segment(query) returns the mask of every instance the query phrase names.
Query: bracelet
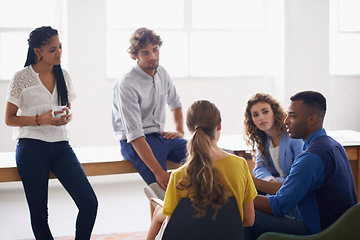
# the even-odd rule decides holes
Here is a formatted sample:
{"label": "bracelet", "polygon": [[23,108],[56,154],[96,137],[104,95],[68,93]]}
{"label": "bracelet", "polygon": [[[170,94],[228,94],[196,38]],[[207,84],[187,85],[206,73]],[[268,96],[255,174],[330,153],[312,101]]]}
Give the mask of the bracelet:
{"label": "bracelet", "polygon": [[39,126],[40,126],[40,125],[38,121],[38,115],[36,115],[36,125]]}

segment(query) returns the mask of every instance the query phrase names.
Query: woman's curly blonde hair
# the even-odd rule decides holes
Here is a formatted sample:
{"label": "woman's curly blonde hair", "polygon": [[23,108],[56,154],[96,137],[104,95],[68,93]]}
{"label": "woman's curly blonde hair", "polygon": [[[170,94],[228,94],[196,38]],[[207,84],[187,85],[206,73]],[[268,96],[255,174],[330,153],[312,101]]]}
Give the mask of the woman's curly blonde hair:
{"label": "woman's curly blonde hair", "polygon": [[252,119],[251,110],[252,106],[260,102],[264,103],[268,103],[270,105],[274,115],[274,123],[275,127],[279,130],[279,136],[280,136],[286,133],[285,125],[283,121],[286,116],[286,113],[278,101],[268,94],[262,93],[256,93],[248,100],[246,108],[244,115],[245,116],[244,125],[244,139],[247,145],[251,146],[253,154],[255,153],[255,147],[257,148],[264,161],[264,158],[269,159],[269,154],[266,148],[267,134],[263,131],[257,128]]}

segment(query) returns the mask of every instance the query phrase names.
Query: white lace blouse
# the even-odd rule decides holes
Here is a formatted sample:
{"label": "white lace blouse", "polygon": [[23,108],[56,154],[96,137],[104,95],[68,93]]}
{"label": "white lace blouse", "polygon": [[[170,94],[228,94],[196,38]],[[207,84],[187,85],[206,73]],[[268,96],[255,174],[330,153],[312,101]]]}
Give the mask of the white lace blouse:
{"label": "white lace blouse", "polygon": [[[53,107],[58,105],[57,87],[55,87],[52,93],[43,85],[39,77],[39,74],[35,72],[31,66],[27,66],[15,74],[9,85],[8,91],[6,99],[9,102],[15,105],[19,108],[17,115],[20,116],[33,116],[40,115],[52,109]],[[71,134],[65,125],[61,126],[43,125],[37,126],[32,126],[14,127],[13,139],[27,138],[36,139],[48,142],[67,141],[71,138]],[[67,71],[63,70],[64,76],[68,91],[69,101],[70,102],[76,98],[76,94],[73,87],[70,77]]]}

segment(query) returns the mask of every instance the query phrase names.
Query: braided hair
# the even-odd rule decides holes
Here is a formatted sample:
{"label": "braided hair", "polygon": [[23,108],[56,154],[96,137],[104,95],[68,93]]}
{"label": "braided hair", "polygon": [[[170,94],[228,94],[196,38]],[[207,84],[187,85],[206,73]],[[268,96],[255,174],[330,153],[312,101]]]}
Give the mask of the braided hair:
{"label": "braided hair", "polygon": [[[24,67],[31,65],[36,64],[38,61],[37,57],[34,51],[34,48],[39,48],[44,45],[49,44],[50,38],[54,36],[58,36],[58,30],[54,29],[49,26],[45,26],[34,29],[30,34],[28,41],[29,48],[28,49],[27,58]],[[68,106],[69,103],[67,87],[65,81],[62,69],[60,64],[53,66],[53,71],[55,76],[57,89],[58,93],[58,104],[61,106]]]}

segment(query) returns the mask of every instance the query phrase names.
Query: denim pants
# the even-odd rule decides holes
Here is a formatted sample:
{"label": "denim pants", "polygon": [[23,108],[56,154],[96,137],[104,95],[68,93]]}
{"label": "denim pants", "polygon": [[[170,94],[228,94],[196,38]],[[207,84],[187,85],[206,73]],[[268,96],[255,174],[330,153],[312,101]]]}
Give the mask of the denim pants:
{"label": "denim pants", "polygon": [[[183,138],[167,139],[163,138],[160,134],[156,133],[147,134],[145,139],[149,145],[155,157],[158,161],[164,170],[167,170],[166,161],[169,160],[177,163],[181,163],[186,157],[186,145],[187,141]],[[121,153],[123,157],[127,160],[131,162],[138,171],[141,176],[148,185],[156,181],[155,175],[152,172],[141,159],[136,152],[131,143],[127,143],[125,140],[120,141],[121,149]]]}
{"label": "denim pants", "polygon": [[301,220],[294,218],[285,216],[283,217],[278,217],[255,209],[255,224],[251,227],[245,227],[244,230],[245,236],[245,240],[255,240],[262,234],[266,232],[270,232],[270,231],[290,234],[297,235],[308,235],[311,233],[307,229],[305,225]]}
{"label": "denim pants", "polygon": [[89,240],[96,219],[98,202],[95,194],[84,172],[82,167],[68,142],[64,141],[51,143],[33,139],[19,139],[16,151],[16,161],[19,174],[22,180],[23,185],[30,213],[32,229],[37,240],[46,240],[53,239],[48,223],[48,183],[49,171],[53,172],[58,179],[72,198],[79,210],[77,217],[75,239],[82,240]]}

